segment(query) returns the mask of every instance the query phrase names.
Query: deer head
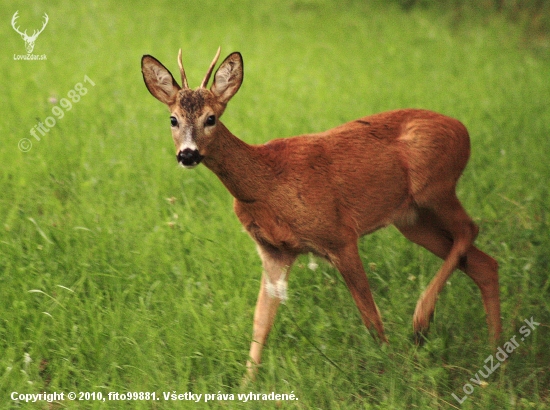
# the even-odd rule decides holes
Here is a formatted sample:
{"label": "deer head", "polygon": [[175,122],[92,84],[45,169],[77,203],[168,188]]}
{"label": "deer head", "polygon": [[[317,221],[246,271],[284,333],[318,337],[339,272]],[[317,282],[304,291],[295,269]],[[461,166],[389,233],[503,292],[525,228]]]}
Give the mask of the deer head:
{"label": "deer head", "polygon": [[44,13],[44,22],[40,30],[34,30],[31,36],[27,35],[27,31],[21,32],[17,26],[16,28],[16,21],[18,18],[18,11],[16,11],[12,18],[11,24],[13,28],[17,33],[21,35],[21,36],[25,42],[26,51],[30,54],[34,50],[35,42],[40,33],[44,30],[49,20],[48,14]]}
{"label": "deer head", "polygon": [[160,101],[168,106],[170,113],[171,130],[176,149],[176,156],[179,163],[186,168],[192,168],[198,165],[208,153],[209,146],[216,137],[218,128],[218,121],[225,109],[228,102],[239,89],[243,79],[243,63],[241,54],[237,52],[232,53],[225,59],[216,72],[213,83],[210,89],[206,88],[215,65],[219,57],[219,48],[200,86],[194,90],[189,88],[182,62],[180,48],[178,56],[178,63],[181,77],[182,87],[180,87],[168,69],[152,56],[146,54],[142,58],[142,72],[145,84],[152,95]]}

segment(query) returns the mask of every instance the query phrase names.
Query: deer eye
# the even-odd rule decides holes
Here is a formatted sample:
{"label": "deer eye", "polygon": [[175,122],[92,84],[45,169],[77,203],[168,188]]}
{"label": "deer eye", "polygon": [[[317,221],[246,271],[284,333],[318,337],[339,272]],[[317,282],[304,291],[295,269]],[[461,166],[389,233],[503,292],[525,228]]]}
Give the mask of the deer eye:
{"label": "deer eye", "polygon": [[171,116],[170,119],[171,125],[172,127],[176,127],[178,124],[177,118],[173,116]]}
{"label": "deer eye", "polygon": [[215,125],[216,121],[216,117],[213,115],[211,115],[207,117],[205,124],[207,126],[211,126]]}

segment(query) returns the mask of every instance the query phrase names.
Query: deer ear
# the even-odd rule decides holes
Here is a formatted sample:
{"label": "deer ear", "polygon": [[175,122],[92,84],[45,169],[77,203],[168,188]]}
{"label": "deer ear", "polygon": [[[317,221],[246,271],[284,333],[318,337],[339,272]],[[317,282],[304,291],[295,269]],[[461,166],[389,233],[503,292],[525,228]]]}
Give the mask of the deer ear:
{"label": "deer ear", "polygon": [[221,103],[226,104],[234,96],[241,86],[243,79],[243,62],[241,54],[238,52],[234,52],[225,59],[216,72],[214,82],[211,88],[211,90]]}
{"label": "deer ear", "polygon": [[180,89],[180,87],[175,80],[169,70],[153,57],[149,55],[143,55],[141,63],[143,77],[145,84],[151,94],[161,102],[167,105],[175,104],[177,93]]}

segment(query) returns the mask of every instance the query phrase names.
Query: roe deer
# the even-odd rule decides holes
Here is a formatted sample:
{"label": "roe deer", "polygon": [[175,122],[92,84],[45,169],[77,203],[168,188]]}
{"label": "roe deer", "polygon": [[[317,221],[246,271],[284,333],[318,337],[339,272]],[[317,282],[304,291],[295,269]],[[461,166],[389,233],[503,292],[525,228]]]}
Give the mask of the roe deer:
{"label": "roe deer", "polygon": [[253,335],[247,366],[248,377],[254,379],[261,357],[261,352],[273,323],[279,303],[285,298],[289,270],[298,255],[311,252],[326,259],[340,271],[366,326],[382,342],[387,342],[379,311],[374,301],[358,251],[358,238],[392,223],[410,240],[424,247],[445,261],[417,303],[413,319],[413,329],[418,341],[427,330],[438,295],[454,270],[458,267],[471,277],[481,291],[491,339],[496,342],[501,331],[497,262],[472,244],[479,230],[456,197],[455,187],[469,157],[470,145],[468,131],[458,120],[428,110],[404,109],[381,113],[356,120],[322,133],[273,140],[262,145],[250,145],[235,137],[219,120],[228,102],[239,89],[243,80],[243,62],[240,52],[231,53],[217,69],[211,89],[206,88],[219,55],[219,49],[200,86],[196,90],[189,89],[179,50],[178,61],[182,84],[181,88],[167,68],[152,56],[142,56],[142,75],[150,93],[169,108],[172,134],[178,163],[190,169],[201,163],[214,172],[233,196],[235,213],[256,244],[263,266],[261,285],[254,316]]}

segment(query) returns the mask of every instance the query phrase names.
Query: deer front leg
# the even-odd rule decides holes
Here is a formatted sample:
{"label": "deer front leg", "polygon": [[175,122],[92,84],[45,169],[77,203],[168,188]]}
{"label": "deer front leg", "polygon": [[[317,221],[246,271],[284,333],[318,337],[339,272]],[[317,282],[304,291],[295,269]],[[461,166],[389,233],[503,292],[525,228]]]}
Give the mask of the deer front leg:
{"label": "deer front leg", "polygon": [[330,257],[331,261],[340,272],[359,310],[364,323],[375,339],[377,335],[380,342],[384,343],[388,343],[384,330],[380,313],[373,299],[367,277],[365,272],[358,252],[357,243],[353,243],[339,250]]}
{"label": "deer front leg", "polygon": [[262,260],[263,268],[263,272],[260,289],[254,315],[253,334],[247,366],[247,375],[245,379],[254,380],[257,372],[257,367],[260,363],[262,350],[273,324],[279,304],[286,299],[286,294],[288,275],[289,269],[297,256],[274,248],[268,248],[264,246],[258,246],[258,251]]}

